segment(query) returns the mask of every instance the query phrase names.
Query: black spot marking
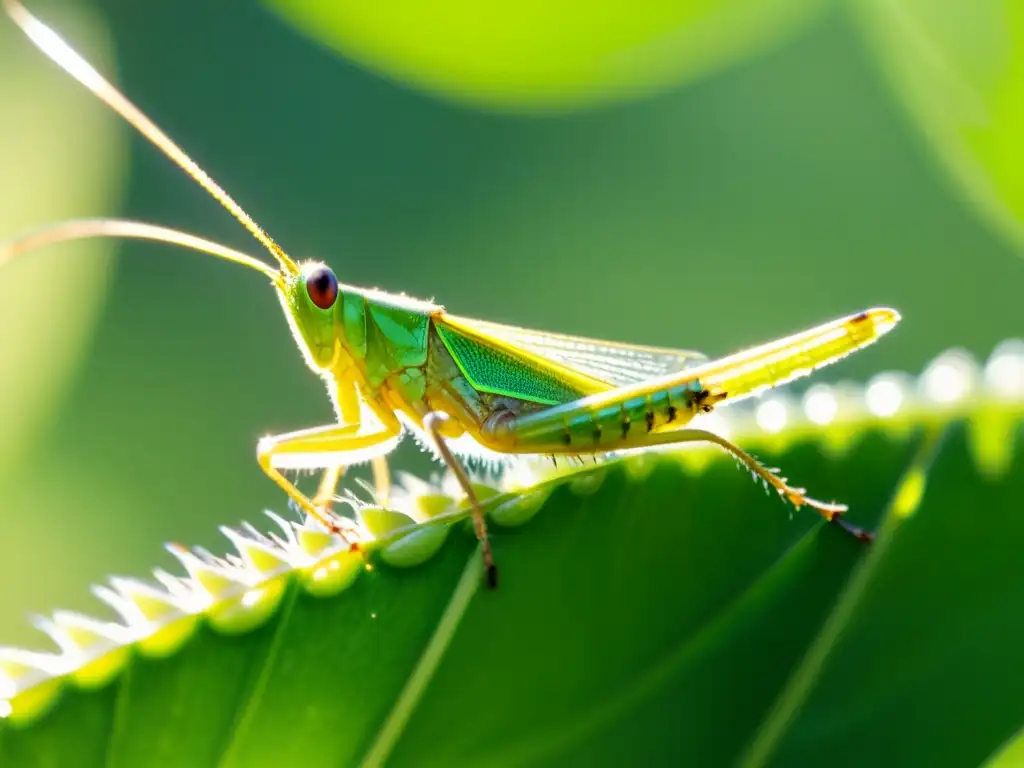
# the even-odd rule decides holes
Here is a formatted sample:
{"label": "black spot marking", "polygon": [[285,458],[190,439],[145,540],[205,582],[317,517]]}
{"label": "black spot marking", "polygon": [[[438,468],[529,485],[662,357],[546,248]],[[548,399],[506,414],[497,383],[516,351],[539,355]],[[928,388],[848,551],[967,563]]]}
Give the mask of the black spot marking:
{"label": "black spot marking", "polygon": [[655,415],[653,411],[648,411],[645,415],[645,420],[646,424],[647,432],[651,432],[653,430],[655,421]]}
{"label": "black spot marking", "polygon": [[677,409],[675,406],[669,405],[667,411],[667,421],[670,423],[676,419],[677,415]]}
{"label": "black spot marking", "polygon": [[602,438],[602,428],[600,424],[595,424],[593,434],[593,439],[595,443],[600,443]]}
{"label": "black spot marking", "polygon": [[851,322],[855,323],[859,323],[867,321],[870,317],[869,313],[865,311],[858,314],[852,318]]}
{"label": "black spot marking", "polygon": [[628,416],[623,419],[621,426],[622,432],[622,439],[626,439],[629,433],[631,426],[631,422]]}
{"label": "black spot marking", "polygon": [[572,441],[572,437],[570,431],[566,428],[563,435],[562,441],[566,446],[570,445]]}
{"label": "black spot marking", "polygon": [[713,412],[714,403],[724,399],[726,393],[722,393],[716,396],[713,403],[706,402],[712,397],[709,389],[703,389],[693,394],[693,402],[696,408],[702,412],[707,413]]}

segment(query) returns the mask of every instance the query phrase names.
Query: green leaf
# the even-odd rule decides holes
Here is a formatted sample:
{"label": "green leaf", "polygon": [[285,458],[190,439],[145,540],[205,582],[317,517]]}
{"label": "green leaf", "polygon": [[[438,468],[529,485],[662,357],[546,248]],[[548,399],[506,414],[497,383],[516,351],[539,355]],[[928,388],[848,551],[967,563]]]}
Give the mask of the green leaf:
{"label": "green leaf", "polygon": [[[314,528],[282,522],[277,542],[249,528],[228,532],[238,552],[228,560],[174,548],[190,577],[160,576],[163,587],[119,579],[102,596],[121,613],[120,624],[61,614],[44,624],[63,654],[0,651],[0,764],[5,766],[538,765],[707,764],[780,765],[848,765],[977,765],[999,752],[1024,725],[1023,662],[1024,520],[1017,512],[1024,489],[1024,344],[1002,346],[982,375],[953,354],[936,361],[915,388],[894,376],[881,376],[863,391],[816,389],[817,402],[834,395],[837,409],[796,409],[777,397],[755,410],[729,409],[729,427],[760,455],[821,495],[848,501],[854,523],[879,526],[879,538],[867,547],[807,511],[793,512],[715,452],[701,450],[634,457],[501,491],[487,501],[502,584],[494,593],[482,587],[480,558],[461,503],[443,503],[444,488],[420,487],[394,504],[422,522],[409,525],[396,513],[367,506],[366,517],[380,533],[357,553]],[[430,499],[433,517],[422,516],[421,495]]]}
{"label": "green leaf", "polygon": [[271,6],[305,33],[356,62],[445,98],[492,109],[557,110],[632,97],[675,82],[695,78],[759,49],[801,26],[823,6],[822,0],[764,0],[754,3],[731,0],[644,0],[628,3],[600,0],[575,0],[553,4],[539,0],[523,0],[511,3],[468,3],[457,0],[387,3],[268,0]]}
{"label": "green leaf", "polygon": [[1024,242],[1024,146],[1019,138],[1024,134],[1024,4],[1013,0],[964,4],[963,0],[850,0],[867,43],[898,94],[946,169],[952,174],[965,196],[994,225],[1018,244]]}

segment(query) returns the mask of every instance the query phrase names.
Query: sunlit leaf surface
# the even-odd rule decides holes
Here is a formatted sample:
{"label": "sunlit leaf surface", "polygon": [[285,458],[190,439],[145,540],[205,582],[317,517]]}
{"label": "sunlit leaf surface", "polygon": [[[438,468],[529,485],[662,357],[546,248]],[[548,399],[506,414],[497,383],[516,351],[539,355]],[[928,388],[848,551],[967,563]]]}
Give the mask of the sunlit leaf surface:
{"label": "sunlit leaf surface", "polygon": [[823,4],[818,0],[762,0],[756,4],[737,0],[642,0],[632,3],[578,0],[553,4],[537,0],[523,2],[481,3],[447,0],[427,4],[416,2],[380,3],[270,0],[273,7],[308,34],[358,62],[392,77],[443,96],[479,106],[506,109],[557,109],[627,97],[693,77],[760,48],[802,24]]}

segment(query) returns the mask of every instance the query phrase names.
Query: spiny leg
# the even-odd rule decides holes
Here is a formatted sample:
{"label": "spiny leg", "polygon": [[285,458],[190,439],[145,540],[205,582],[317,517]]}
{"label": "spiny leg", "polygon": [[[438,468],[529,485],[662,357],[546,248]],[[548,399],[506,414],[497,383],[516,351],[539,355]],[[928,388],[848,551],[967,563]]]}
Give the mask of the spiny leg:
{"label": "spiny leg", "polygon": [[498,584],[498,575],[489,540],[486,523],[481,505],[472,486],[470,479],[463,465],[451,451],[441,430],[442,425],[451,418],[443,412],[430,412],[423,420],[424,427],[434,440],[446,464],[455,476],[470,502],[475,533],[481,547],[488,585],[492,589],[496,589]]}
{"label": "spiny leg", "polygon": [[[792,486],[749,454],[725,438],[706,430],[689,428],[665,429],[672,424],[691,417],[695,406],[704,409],[700,403],[688,403],[685,411],[672,405],[673,400],[660,402],[661,409],[655,404],[656,392],[645,398],[625,399],[595,411],[590,398],[506,422],[504,431],[487,436],[490,448],[498,451],[547,453],[553,455],[575,455],[696,442],[709,442],[726,450],[797,508],[807,505],[860,541],[872,541],[873,534],[845,522],[841,516],[848,509],[845,505],[822,502],[807,496],[804,489]],[[683,394],[678,394],[673,402],[684,403]],[[694,396],[701,396],[705,390],[694,389]]]}
{"label": "spiny leg", "polygon": [[848,523],[842,519],[842,514],[847,511],[846,505],[819,501],[806,495],[807,490],[789,485],[786,478],[780,476],[762,464],[754,457],[727,439],[708,430],[687,428],[682,430],[650,434],[645,436],[644,443],[650,445],[680,444],[690,442],[709,442],[724,449],[772,487],[798,510],[803,504],[817,511],[827,522],[836,524],[845,531],[861,541],[868,542],[875,538],[872,533]]}
{"label": "spiny leg", "polygon": [[[264,438],[258,443],[257,454],[261,468],[304,511],[332,532],[349,541],[344,529],[333,519],[326,504],[333,496],[334,488],[343,471],[344,466],[360,459],[360,453],[379,446],[400,435],[400,427],[396,422],[374,432],[359,433],[359,424],[333,424]],[[281,469],[317,469],[326,469],[317,494],[312,501],[281,473]]]}

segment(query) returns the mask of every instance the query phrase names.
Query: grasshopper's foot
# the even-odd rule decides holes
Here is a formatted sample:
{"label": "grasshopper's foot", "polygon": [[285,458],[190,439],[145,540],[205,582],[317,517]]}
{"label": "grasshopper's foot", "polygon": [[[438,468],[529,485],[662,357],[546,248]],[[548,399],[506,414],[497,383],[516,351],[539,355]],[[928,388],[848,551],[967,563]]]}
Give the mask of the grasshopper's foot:
{"label": "grasshopper's foot", "polygon": [[842,517],[849,508],[843,504],[823,502],[807,496],[805,489],[791,487],[784,484],[784,489],[780,489],[780,493],[797,509],[805,505],[817,511],[827,522],[835,524],[843,530],[858,540],[864,542],[872,542],[875,534],[846,522]]}
{"label": "grasshopper's foot", "polygon": [[487,582],[489,589],[496,590],[498,586],[498,570],[496,565],[492,562],[487,569]]}
{"label": "grasshopper's foot", "polygon": [[303,503],[292,498],[289,502],[290,507],[301,515],[314,521],[324,528],[330,535],[339,537],[353,551],[359,550],[358,532],[353,521],[335,514],[332,509],[330,503]]}
{"label": "grasshopper's foot", "polygon": [[331,534],[339,536],[346,544],[351,544],[350,536],[353,531],[350,521],[334,513],[332,505],[334,500],[334,493],[340,474],[340,469],[326,471],[319,489],[310,501],[314,512],[312,516],[328,529]]}
{"label": "grasshopper's foot", "polygon": [[849,523],[844,520],[841,514],[836,514],[829,522],[836,524],[844,531],[855,538],[859,541],[865,543],[869,543],[873,541],[875,537],[874,533]]}
{"label": "grasshopper's foot", "polygon": [[472,518],[475,533],[481,548],[488,587],[493,590],[498,587],[498,571],[493,556],[486,524],[482,509],[475,496],[471,499],[473,512]]}
{"label": "grasshopper's foot", "polygon": [[357,533],[354,523],[347,518],[335,514],[329,504],[316,505],[317,512],[316,519],[325,526],[330,534],[338,536],[344,543],[352,548],[358,548]]}

